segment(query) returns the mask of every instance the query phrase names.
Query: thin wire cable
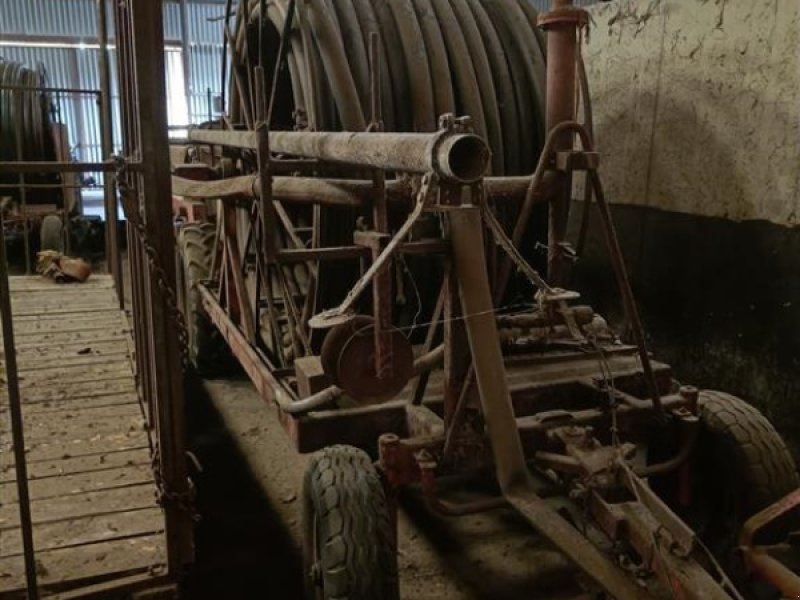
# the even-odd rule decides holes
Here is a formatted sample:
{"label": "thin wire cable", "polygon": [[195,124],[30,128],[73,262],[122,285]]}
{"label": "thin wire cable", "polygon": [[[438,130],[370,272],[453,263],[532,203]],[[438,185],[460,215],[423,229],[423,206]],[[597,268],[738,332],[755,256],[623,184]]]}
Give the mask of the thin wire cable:
{"label": "thin wire cable", "polygon": [[398,254],[397,260],[402,266],[403,270],[410,280],[415,293],[417,308],[417,310],[412,320],[411,331],[407,337],[410,337],[412,331],[418,327],[418,320],[422,313],[422,301],[420,291],[415,279],[413,273],[409,268],[403,256]]}

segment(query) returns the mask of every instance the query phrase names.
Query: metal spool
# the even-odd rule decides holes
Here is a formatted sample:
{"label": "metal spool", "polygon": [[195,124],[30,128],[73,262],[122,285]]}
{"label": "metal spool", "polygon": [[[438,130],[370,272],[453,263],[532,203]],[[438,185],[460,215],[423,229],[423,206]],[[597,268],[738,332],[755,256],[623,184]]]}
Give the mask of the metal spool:
{"label": "metal spool", "polygon": [[[50,112],[50,100],[47,94],[30,89],[45,87],[45,78],[43,73],[32,70],[19,63],[0,60],[0,161],[49,161],[57,159]],[[62,201],[61,191],[51,190],[29,190],[26,194],[26,203],[53,203],[60,205]],[[26,175],[26,183],[60,184],[60,175]],[[0,197],[11,197],[13,202],[19,202],[20,190],[6,188],[0,190]],[[0,183],[18,183],[17,175],[0,175]]]}

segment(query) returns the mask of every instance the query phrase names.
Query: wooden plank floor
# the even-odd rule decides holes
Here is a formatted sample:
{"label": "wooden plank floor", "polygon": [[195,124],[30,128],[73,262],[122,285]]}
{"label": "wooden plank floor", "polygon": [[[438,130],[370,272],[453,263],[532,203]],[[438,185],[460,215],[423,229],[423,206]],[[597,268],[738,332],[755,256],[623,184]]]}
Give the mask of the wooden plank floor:
{"label": "wooden plank floor", "polygon": [[[83,284],[59,285],[39,277],[11,277],[14,328],[21,389],[38,577],[43,590],[54,593],[138,574],[157,576],[164,573],[165,549],[163,513],[156,503],[148,436],[134,381],[131,358],[131,334],[126,315],[119,310],[111,278],[98,274]],[[0,569],[0,598],[14,596],[25,587],[24,569],[4,367],[5,356],[0,346]]]}

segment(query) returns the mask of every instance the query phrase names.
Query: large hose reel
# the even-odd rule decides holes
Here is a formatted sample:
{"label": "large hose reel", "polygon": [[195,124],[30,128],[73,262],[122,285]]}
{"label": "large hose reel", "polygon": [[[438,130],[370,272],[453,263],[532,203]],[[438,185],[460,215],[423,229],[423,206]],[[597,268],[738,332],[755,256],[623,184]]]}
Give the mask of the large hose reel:
{"label": "large hose reel", "polygon": [[[529,175],[534,171],[545,141],[545,42],[537,23],[538,14],[527,0],[242,0],[236,6],[229,0],[225,28],[225,40],[229,55],[228,127],[252,129],[267,115],[270,131],[364,132],[369,131],[430,133],[439,130],[442,115],[468,115],[468,129],[487,142],[491,155],[487,176]],[[392,378],[356,374],[356,365],[370,363],[372,325],[363,320],[331,333],[322,348],[320,333],[312,333],[312,344],[322,355],[332,381],[363,402],[379,402],[395,395],[411,374],[414,359],[404,335],[392,336],[392,356],[399,357]],[[318,312],[337,306],[358,274],[353,265],[321,263],[313,269],[291,273],[296,286]],[[403,322],[399,286],[416,295],[413,322],[425,320],[433,310],[439,284],[438,263],[426,257],[416,257],[396,268],[394,317]],[[295,222],[312,223],[313,240],[322,246],[351,245],[357,216],[353,211],[323,207],[317,212],[288,214]],[[522,207],[520,198],[496,206],[497,218],[509,232],[515,225]],[[541,240],[547,227],[546,206],[541,205],[533,216],[531,236]],[[415,232],[437,237],[438,218],[428,214],[416,223]],[[284,339],[281,355],[292,357],[293,349],[286,331],[277,336],[272,331],[267,337]],[[389,219],[389,231],[395,231],[408,215],[397,210]],[[357,393],[348,382],[351,375],[359,383]],[[366,380],[375,383],[374,389],[363,390]]]}
{"label": "large hose reel", "polygon": [[[370,37],[378,36],[380,116],[385,131],[435,132],[440,115],[449,113],[470,115],[475,133],[487,140],[492,151],[492,175],[529,174],[534,170],[544,139],[545,65],[543,35],[536,25],[537,13],[527,0],[297,0],[251,0],[238,3],[234,30],[227,29],[232,55],[229,108],[231,122],[252,126],[260,108],[256,106],[254,67],[261,64],[270,83],[282,33],[291,18],[287,39],[286,68],[278,72],[272,129],[290,129],[306,125],[314,131],[365,131],[370,124],[372,99],[370,83]],[[260,19],[262,7],[266,7],[267,19]],[[297,9],[290,18],[290,7]]]}
{"label": "large hose reel", "polygon": [[[38,89],[45,86],[45,75],[21,64],[0,59],[0,161],[51,161],[56,159],[56,150],[50,113],[50,100],[48,95]],[[61,205],[62,195],[58,188],[41,190],[33,189],[27,191],[25,200],[27,204],[47,203]],[[24,182],[31,184],[60,184],[61,176],[28,174]],[[20,199],[20,190],[15,188],[0,188],[0,197],[10,197],[16,205]],[[17,175],[12,174],[0,175],[0,184],[19,184]]]}

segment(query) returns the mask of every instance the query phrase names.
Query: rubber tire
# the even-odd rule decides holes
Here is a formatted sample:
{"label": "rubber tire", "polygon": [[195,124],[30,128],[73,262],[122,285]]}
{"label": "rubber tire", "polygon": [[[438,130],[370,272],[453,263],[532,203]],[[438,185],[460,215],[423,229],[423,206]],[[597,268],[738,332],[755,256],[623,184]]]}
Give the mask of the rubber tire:
{"label": "rubber tire", "polygon": [[[368,455],[357,448],[339,445],[326,448],[314,455],[305,474],[303,494],[304,550],[305,584],[308,598],[331,600],[399,600],[399,590],[393,521],[381,481]],[[317,555],[319,559],[319,576],[322,586],[315,585],[311,575]],[[320,540],[318,552],[314,548],[316,540]]]}
{"label": "rubber tire", "polygon": [[744,507],[751,514],[768,506],[800,486],[800,481],[794,461],[783,440],[773,426],[759,410],[737,397],[722,392],[704,391],[700,393],[700,416],[705,428],[719,439],[721,443],[729,445],[739,469],[740,476],[746,484],[744,491]]}
{"label": "rubber tire", "polygon": [[64,244],[64,226],[61,218],[56,215],[46,215],[42,221],[40,228],[40,251],[54,251],[63,254],[65,249]]}
{"label": "rubber tire", "polygon": [[[738,533],[747,518],[777,501],[800,486],[800,481],[793,458],[777,431],[761,412],[741,399],[726,393],[702,390],[699,397],[699,414],[702,426],[695,462],[701,469],[698,474],[701,490],[712,502],[712,516],[708,519],[706,529],[699,531],[701,537],[724,564],[729,564],[730,553],[738,542]],[[786,530],[778,524],[776,529],[765,528],[763,537],[777,542]]]}
{"label": "rubber tire", "polygon": [[230,352],[224,339],[210,319],[203,308],[200,294],[196,287],[197,283],[207,280],[210,274],[213,256],[216,233],[215,224],[204,222],[187,224],[179,230],[178,241],[183,277],[183,310],[187,328],[189,357],[198,374],[207,377],[222,375],[230,369],[231,359]]}

